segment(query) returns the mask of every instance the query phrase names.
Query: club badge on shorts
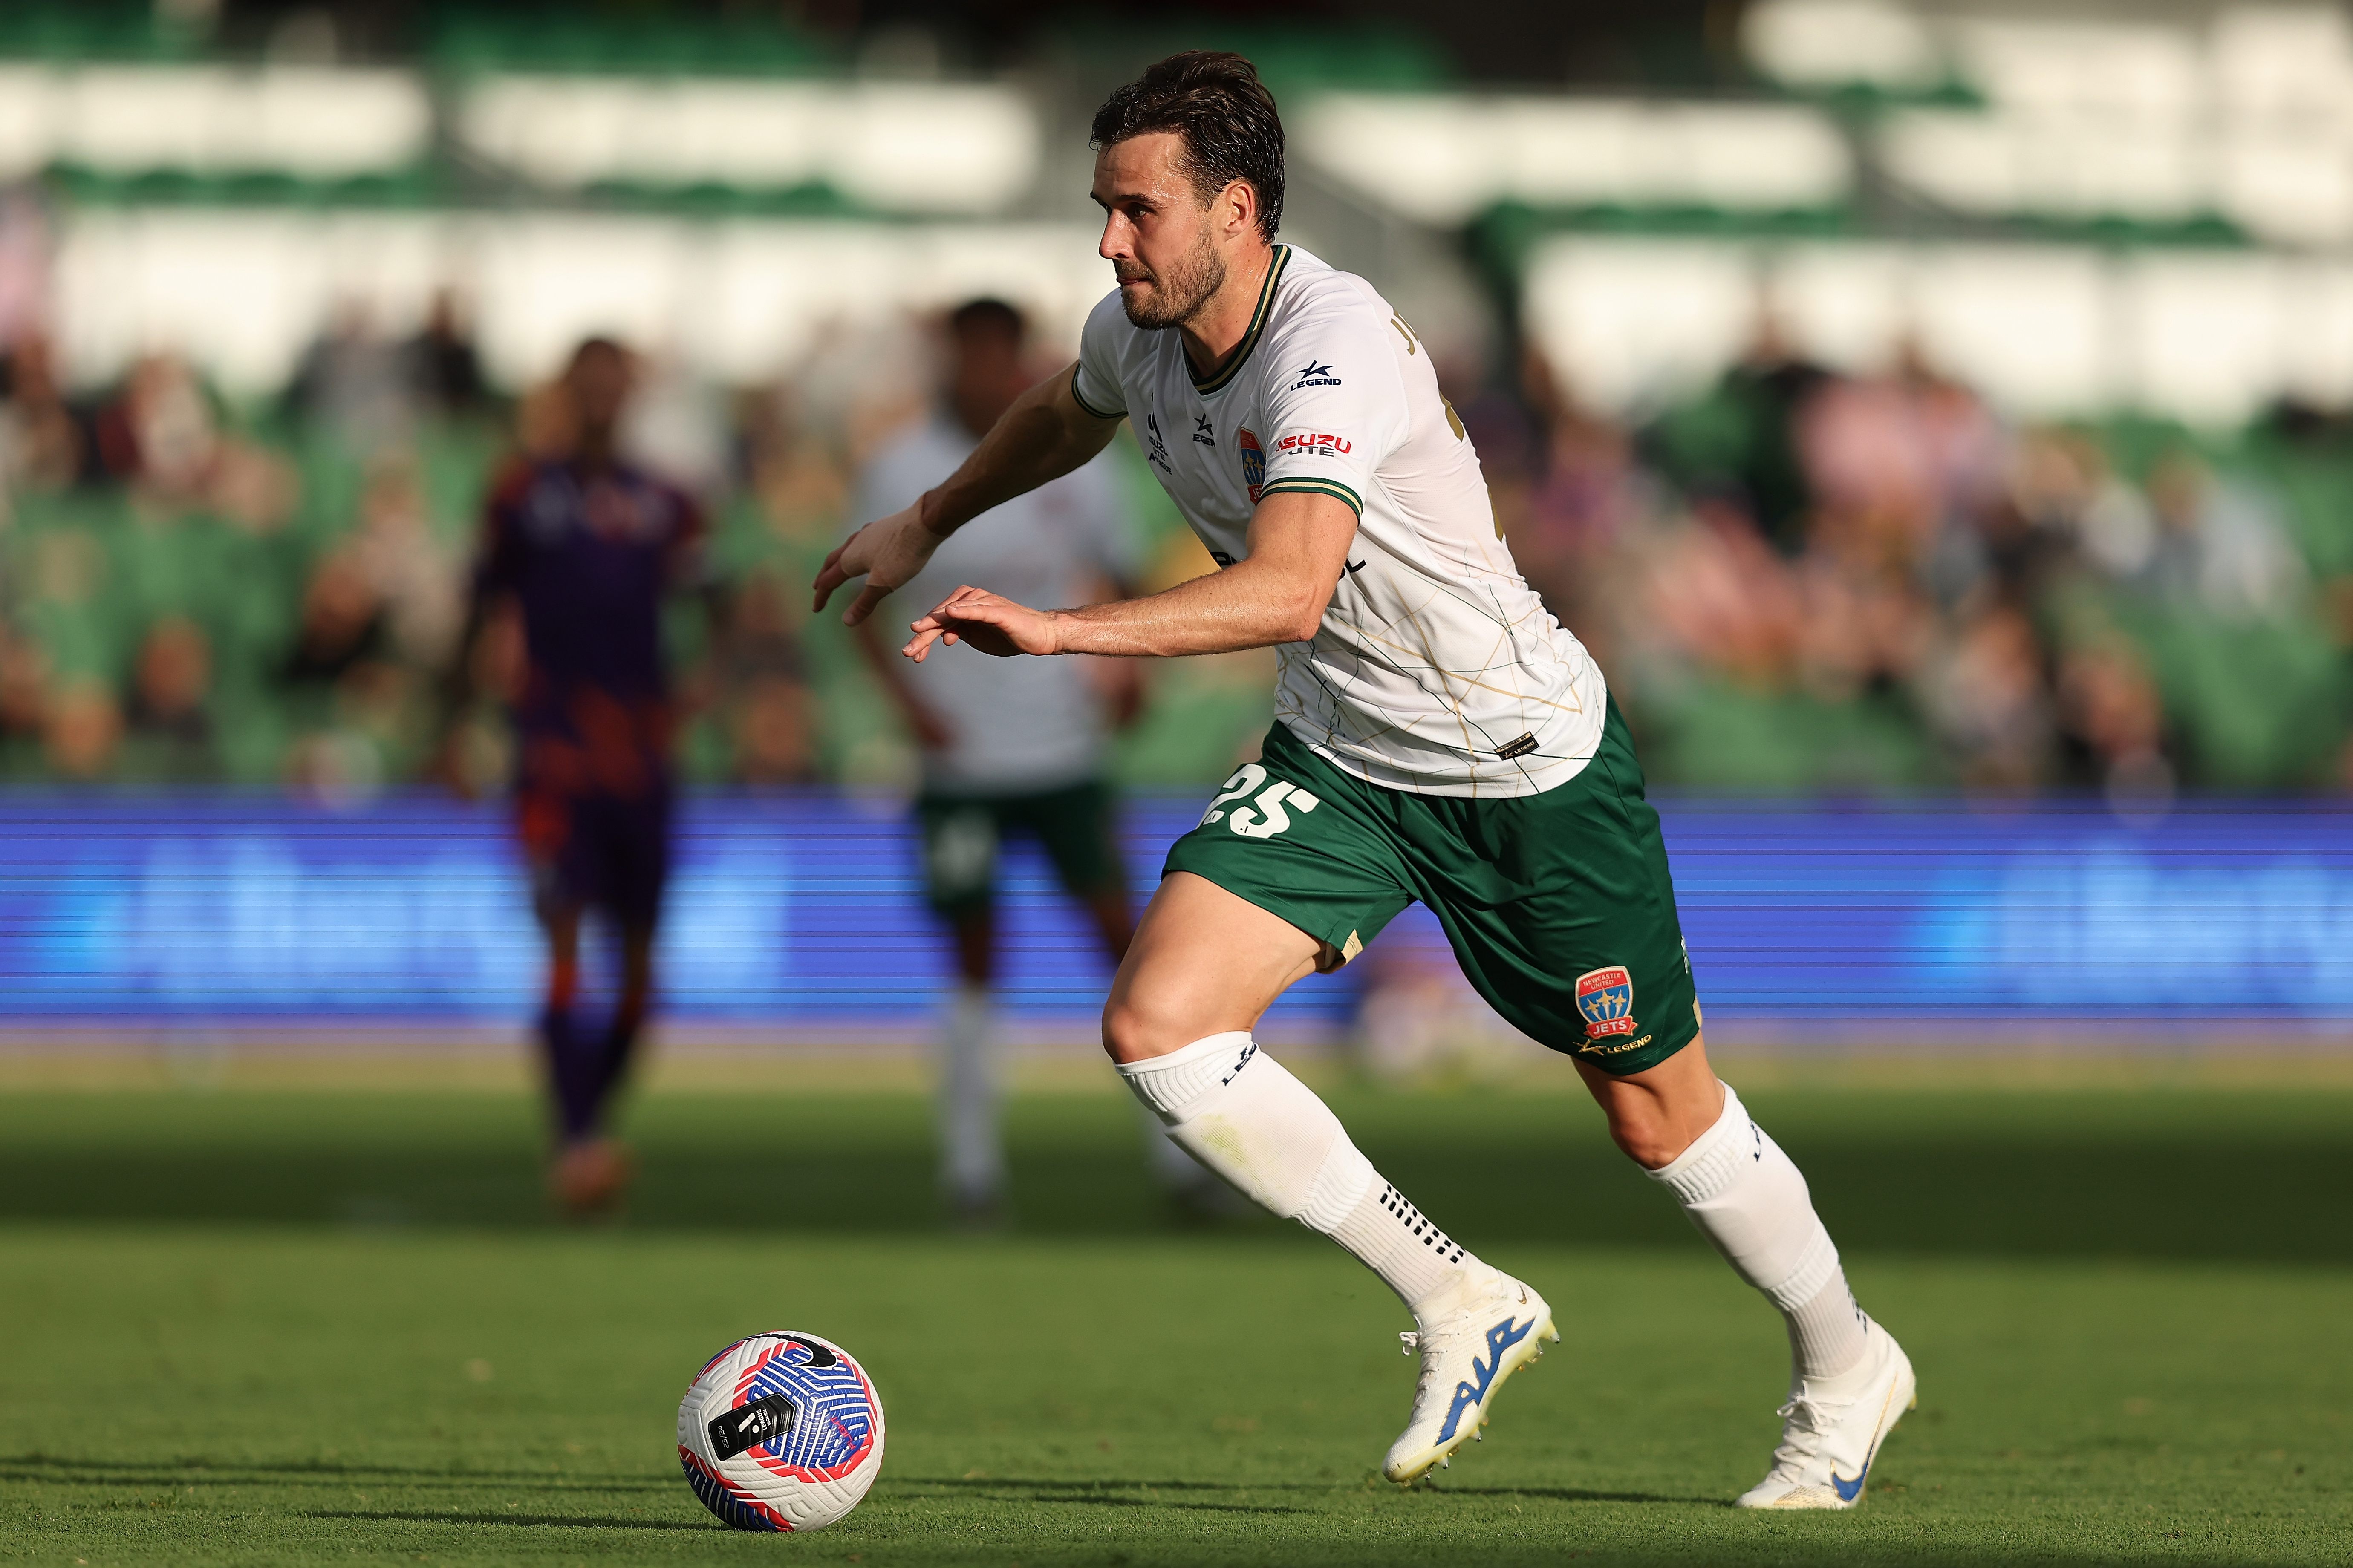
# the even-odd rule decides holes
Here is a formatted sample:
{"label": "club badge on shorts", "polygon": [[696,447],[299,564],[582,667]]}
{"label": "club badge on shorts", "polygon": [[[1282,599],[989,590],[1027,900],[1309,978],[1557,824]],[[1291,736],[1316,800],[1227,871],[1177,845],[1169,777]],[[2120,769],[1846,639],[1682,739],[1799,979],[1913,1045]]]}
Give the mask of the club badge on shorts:
{"label": "club badge on shorts", "polygon": [[1588,1026],[1588,1038],[1630,1034],[1638,1027],[1633,1016],[1633,985],[1629,970],[1613,964],[1588,972],[1577,978],[1575,987],[1576,1004]]}

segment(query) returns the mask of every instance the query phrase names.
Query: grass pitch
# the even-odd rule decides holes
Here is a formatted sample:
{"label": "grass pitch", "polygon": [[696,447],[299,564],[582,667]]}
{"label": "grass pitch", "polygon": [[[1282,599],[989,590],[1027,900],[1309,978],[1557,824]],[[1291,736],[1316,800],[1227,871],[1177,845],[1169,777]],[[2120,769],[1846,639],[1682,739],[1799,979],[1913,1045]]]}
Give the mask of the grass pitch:
{"label": "grass pitch", "polygon": [[[0,1098],[0,1561],[250,1563],[1476,1563],[1556,1561],[1720,1563],[2343,1563],[2353,1554],[2353,1089],[2264,1089],[2064,1088],[2034,1092],[1745,1088],[1745,1097],[1806,1168],[1864,1301],[1903,1338],[1920,1372],[1924,1404],[1888,1444],[1863,1508],[1849,1515],[1746,1516],[1723,1505],[1763,1470],[1787,1361],[1777,1321],[1602,1139],[1595,1112],[1570,1094],[1334,1095],[1367,1152],[1449,1229],[1547,1291],[1567,1340],[1503,1395],[1488,1436],[1432,1484],[1400,1491],[1373,1475],[1411,1392],[1394,1300],[1326,1241],[1268,1221],[1184,1228],[1157,1210],[1136,1158],[1133,1109],[1112,1094],[1032,1096],[1015,1107],[1018,1226],[985,1239],[942,1235],[932,1215],[924,1103],[906,1094],[657,1092],[632,1114],[647,1175],[626,1223],[575,1230],[542,1217],[533,1108],[518,1093],[18,1091]],[[670,1456],[677,1396],[710,1351],[765,1327],[807,1327],[851,1345],[877,1378],[892,1423],[885,1473],[866,1504],[834,1530],[796,1539],[737,1536],[702,1512]]]}

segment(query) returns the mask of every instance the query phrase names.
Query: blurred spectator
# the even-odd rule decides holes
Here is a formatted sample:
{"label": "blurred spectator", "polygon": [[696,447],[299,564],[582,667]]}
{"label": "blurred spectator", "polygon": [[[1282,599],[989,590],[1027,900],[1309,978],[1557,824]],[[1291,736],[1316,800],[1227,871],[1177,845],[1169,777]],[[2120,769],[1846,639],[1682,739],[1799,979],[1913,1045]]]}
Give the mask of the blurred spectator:
{"label": "blurred spectator", "polygon": [[743,442],[743,464],[770,529],[783,541],[807,547],[829,546],[847,508],[849,479],[847,468],[805,416],[804,399],[782,384],[756,389],[739,403],[739,421]]}
{"label": "blurred spectator", "polygon": [[412,395],[425,406],[446,417],[462,417],[481,412],[491,399],[470,327],[463,316],[457,290],[445,286],[434,293],[424,326],[400,348],[406,381]]}
{"label": "blurred spectator", "polygon": [[155,353],[134,362],[115,395],[97,414],[95,437],[99,460],[106,474],[166,505],[192,504],[200,499],[218,452],[218,435],[214,411],[206,393],[185,361],[169,353]]}
{"label": "blurred spectator", "polygon": [[336,304],[324,331],[306,349],[288,392],[288,402],[305,420],[361,453],[370,452],[406,435],[414,410],[405,353],[378,333],[367,305],[351,298]]}
{"label": "blurred spectator", "polygon": [[1688,491],[1718,494],[1747,512],[1768,542],[1787,554],[1801,548],[1805,522],[1813,507],[1812,478],[1799,455],[1799,423],[1829,374],[1794,352],[1767,302],[1758,310],[1755,336],[1743,357],[1704,396],[1667,412],[1645,432],[1645,447],[1660,468]]}
{"label": "blurred spectator", "polygon": [[732,598],[726,642],[727,703],[735,778],[753,786],[805,783],[814,780],[816,758],[806,663],[797,630],[803,601],[798,583],[788,583],[771,571],[747,575]]}
{"label": "blurred spectator", "polygon": [[398,451],[381,455],[369,466],[349,547],[353,563],[383,612],[389,649],[412,668],[438,668],[450,656],[463,615],[463,567],[453,552],[442,545],[430,519],[427,496],[413,456]]}
{"label": "blurred spectator", "polygon": [[129,771],[144,778],[175,782],[197,781],[214,776],[217,766],[213,721],[208,707],[212,680],[212,644],[201,626],[184,616],[167,616],[151,626],[135,656],[125,741]]}
{"label": "blurred spectator", "polygon": [[46,732],[48,702],[49,662],[39,644],[12,628],[0,626],[0,760],[13,774],[26,752],[36,747]]}
{"label": "blurred spectator", "polygon": [[11,349],[41,333],[49,318],[51,255],[55,240],[45,204],[36,186],[21,186],[0,192],[0,350]]}
{"label": "blurred spectator", "polygon": [[1778,317],[1767,302],[1759,310],[1756,334],[1743,360],[1726,373],[1717,390],[1716,399],[1725,406],[1729,438],[1717,459],[1723,466],[1722,478],[1736,485],[1767,539],[1786,552],[1797,550],[1814,501],[1812,480],[1799,457],[1797,432],[1800,415],[1829,378],[1827,371],[1799,354],[1788,343]]}
{"label": "blurred spectator", "polygon": [[1974,394],[1937,374],[1909,346],[1892,374],[1875,379],[1822,379],[1799,412],[1794,431],[1814,514],[1859,520],[1913,561],[1928,560],[1943,528],[1970,526],[2000,493],[2006,458],[2001,429]]}
{"label": "blurred spectator", "polygon": [[2059,716],[2069,741],[2082,750],[2092,775],[2110,792],[2143,799],[2171,793],[2173,770],[2160,749],[2163,727],[2161,699],[2144,657],[2128,639],[2105,626],[2093,637],[2069,651],[2062,662],[2057,686]]}
{"label": "blurred spectator", "polygon": [[2108,577],[2123,580],[2136,579],[2147,570],[2157,548],[2157,523],[2145,495],[2116,475],[2096,440],[2081,430],[2046,429],[2027,432],[2021,437],[2011,462],[2010,500],[2021,521],[2074,547],[2085,562]]}
{"label": "blurred spectator", "polygon": [[633,462],[692,493],[712,497],[723,496],[730,487],[733,465],[726,399],[674,355],[656,354],[638,361],[637,395],[633,396],[621,437],[623,450]]}
{"label": "blurred spectator", "polygon": [[1813,520],[1808,549],[1797,565],[1797,579],[1803,608],[1799,643],[1801,673],[1817,696],[1840,701],[1907,679],[1915,670],[1935,632],[1935,611],[1925,592],[1916,536],[1896,515],[1883,511],[1823,510]]}
{"label": "blurred spectator", "polygon": [[280,683],[303,729],[287,752],[285,780],[296,793],[331,805],[345,805],[372,796],[391,771],[389,759],[423,747],[423,737],[413,734],[415,678],[392,660],[391,618],[362,544],[353,542],[322,556],[314,565],[302,596],[293,646],[280,671]]}
{"label": "blurred spectator", "polygon": [[18,340],[0,364],[0,498],[11,490],[55,491],[80,479],[91,447],[86,432],[64,398],[56,380],[50,347],[45,336],[29,334]]}
{"label": "blurred spectator", "polygon": [[254,443],[233,437],[220,442],[206,499],[212,511],[248,532],[260,535],[275,532],[291,518],[301,500],[300,482],[293,466],[282,457]]}
{"label": "blurred spectator", "polygon": [[77,676],[62,681],[50,696],[46,707],[44,731],[46,758],[53,774],[70,783],[91,783],[102,779],[112,765],[122,730],[121,715],[113,692],[104,682],[90,676]]}
{"label": "blurred spectator", "polygon": [[295,642],[280,672],[289,687],[333,686],[364,661],[380,657],[386,642],[384,604],[357,551],[341,550],[325,554],[314,566],[303,593]]}
{"label": "blurred spectator", "polygon": [[384,784],[385,772],[381,756],[365,736],[343,730],[329,729],[301,736],[288,751],[282,779],[289,791],[301,799],[332,808],[345,808],[364,803],[375,795]]}
{"label": "blurred spectator", "polygon": [[1963,782],[1976,788],[2021,792],[2049,781],[2052,732],[2042,649],[2031,622],[2015,607],[1997,601],[1983,604],[1949,633],[1926,675],[1926,709],[1939,736],[1953,751]]}
{"label": "blurred spectator", "polygon": [[2147,489],[2159,525],[2151,572],[2158,589],[2176,598],[2197,601],[2217,616],[2235,619],[2274,618],[2300,600],[2308,585],[2307,570],[2286,534],[2275,507],[2247,486],[2224,482],[2195,454],[2178,449],[2166,455],[2151,472]]}
{"label": "blurred spectator", "polygon": [[155,353],[134,363],[112,397],[101,403],[90,422],[94,468],[100,477],[125,485],[143,508],[165,515],[209,509],[253,532],[269,532],[282,525],[299,503],[300,489],[292,466],[280,456],[249,441],[222,433],[211,396],[186,362],[175,354]]}
{"label": "blurred spectator", "polygon": [[1791,574],[1739,508],[1726,501],[1708,500],[1697,507],[1682,525],[1670,527],[1646,553],[1644,616],[1672,649],[1701,666],[1753,689],[1775,689],[1786,685],[1794,670],[1803,613],[1801,598]]}

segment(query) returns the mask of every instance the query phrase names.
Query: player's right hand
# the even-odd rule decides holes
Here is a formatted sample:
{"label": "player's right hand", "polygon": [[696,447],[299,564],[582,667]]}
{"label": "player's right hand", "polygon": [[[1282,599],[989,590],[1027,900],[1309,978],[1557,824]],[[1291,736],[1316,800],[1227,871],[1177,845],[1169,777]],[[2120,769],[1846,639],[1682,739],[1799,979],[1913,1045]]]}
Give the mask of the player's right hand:
{"label": "player's right hand", "polygon": [[828,556],[814,584],[814,610],[824,611],[835,591],[853,578],[863,576],[867,583],[843,614],[844,624],[855,626],[864,621],[890,593],[905,584],[920,572],[942,541],[921,520],[918,507],[911,507],[863,526]]}

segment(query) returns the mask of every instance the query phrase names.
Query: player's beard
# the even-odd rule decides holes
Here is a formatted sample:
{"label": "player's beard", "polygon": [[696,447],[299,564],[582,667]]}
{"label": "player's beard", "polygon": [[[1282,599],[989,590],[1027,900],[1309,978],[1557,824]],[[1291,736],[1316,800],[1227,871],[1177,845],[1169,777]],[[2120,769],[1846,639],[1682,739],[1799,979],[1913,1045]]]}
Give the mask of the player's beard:
{"label": "player's beard", "polygon": [[1217,253],[1205,226],[1192,249],[1163,272],[1155,273],[1138,265],[1134,274],[1118,273],[1123,283],[1137,279],[1150,279],[1152,289],[1141,296],[1124,288],[1120,291],[1124,310],[1134,327],[1155,331],[1180,325],[1192,319],[1224,285],[1229,275],[1223,258]]}

